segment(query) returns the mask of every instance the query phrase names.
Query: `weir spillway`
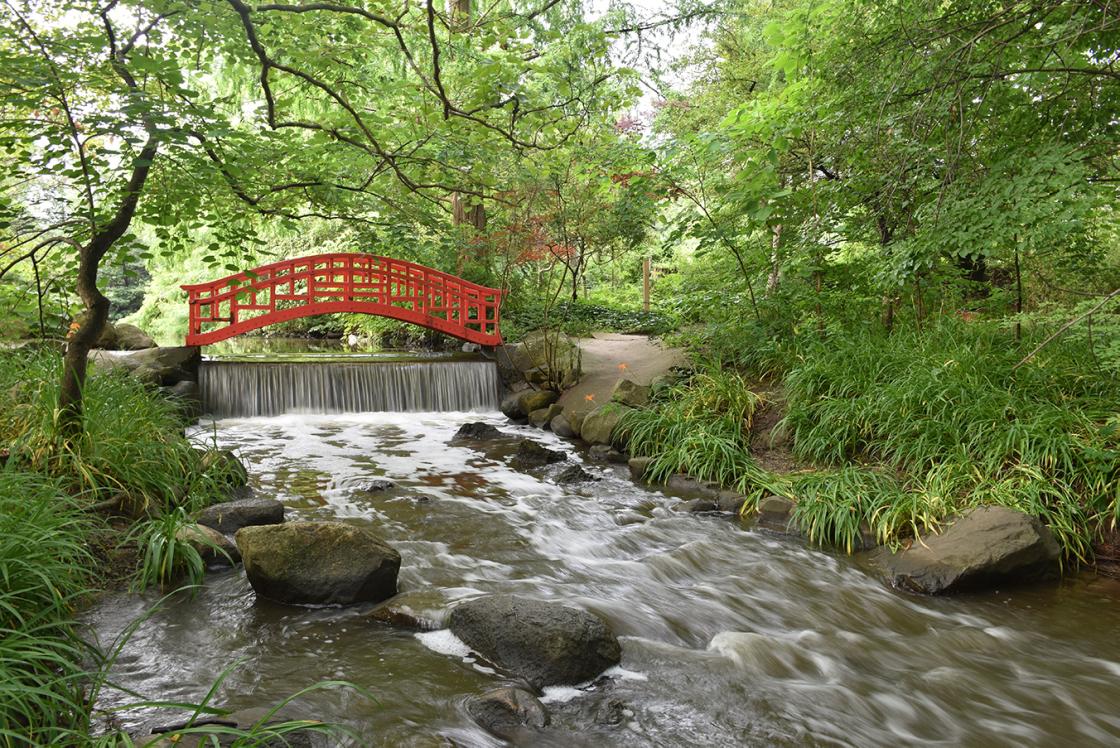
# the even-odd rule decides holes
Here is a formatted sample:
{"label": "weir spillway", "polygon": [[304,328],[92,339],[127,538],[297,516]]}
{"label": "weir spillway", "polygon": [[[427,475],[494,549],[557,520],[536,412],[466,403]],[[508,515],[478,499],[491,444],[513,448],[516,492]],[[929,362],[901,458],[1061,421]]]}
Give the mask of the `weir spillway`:
{"label": "weir spillway", "polygon": [[203,362],[200,373],[201,396],[204,412],[213,417],[275,416],[290,413],[430,412],[458,412],[497,409],[499,385],[496,364],[485,360],[449,361],[329,361],[271,362],[210,360]]}

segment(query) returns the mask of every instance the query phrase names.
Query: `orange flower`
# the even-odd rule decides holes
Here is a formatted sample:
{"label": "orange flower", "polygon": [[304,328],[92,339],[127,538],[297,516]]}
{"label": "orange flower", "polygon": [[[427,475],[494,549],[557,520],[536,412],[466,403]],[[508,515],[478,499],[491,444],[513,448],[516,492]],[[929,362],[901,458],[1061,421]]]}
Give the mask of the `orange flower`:
{"label": "orange flower", "polygon": [[592,393],[585,396],[585,401],[590,402],[594,401],[595,397],[594,393]]}
{"label": "orange flower", "polygon": [[625,363],[622,363],[618,364],[618,368],[620,371],[624,371],[628,368],[628,364],[624,362]]}

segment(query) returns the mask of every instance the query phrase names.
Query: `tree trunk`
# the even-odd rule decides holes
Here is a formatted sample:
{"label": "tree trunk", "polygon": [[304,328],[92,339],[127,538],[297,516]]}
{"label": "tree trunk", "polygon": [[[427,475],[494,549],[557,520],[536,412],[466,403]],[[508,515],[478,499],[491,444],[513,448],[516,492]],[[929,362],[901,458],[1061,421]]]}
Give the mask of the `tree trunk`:
{"label": "tree trunk", "polygon": [[72,436],[82,431],[83,405],[82,391],[86,380],[88,354],[99,338],[108,319],[110,303],[97,287],[97,276],[100,257],[96,257],[88,244],[81,249],[77,281],[77,291],[86,308],[79,327],[75,330],[68,343],[64,359],[63,375],[59,401],[60,419],[64,434]]}
{"label": "tree trunk", "polygon": [[109,222],[95,231],[89,242],[80,248],[76,289],[86,308],[81,324],[75,331],[67,347],[63,367],[59,404],[59,425],[64,436],[71,439],[83,430],[83,390],[86,378],[88,352],[98,340],[108,318],[110,303],[97,287],[97,278],[100,263],[112,245],[125,234],[135,213],[139,198],[158,150],[158,139],[150,134],[135,161],[120,204]]}
{"label": "tree trunk", "polygon": [[[1016,288],[1016,300],[1015,304],[1016,320],[1014,327],[1014,338],[1016,343],[1021,342],[1021,317],[1023,309],[1023,297],[1021,277],[1021,269],[1019,252],[1016,237],[1016,247],[1014,257],[1014,264]],[[1091,334],[1091,317],[1090,320],[1090,348],[1092,351]]]}
{"label": "tree trunk", "polygon": [[766,291],[768,296],[773,295],[777,290],[779,286],[781,276],[780,245],[782,230],[782,225],[778,224],[772,228],[772,237],[771,266],[769,275],[767,281]]}

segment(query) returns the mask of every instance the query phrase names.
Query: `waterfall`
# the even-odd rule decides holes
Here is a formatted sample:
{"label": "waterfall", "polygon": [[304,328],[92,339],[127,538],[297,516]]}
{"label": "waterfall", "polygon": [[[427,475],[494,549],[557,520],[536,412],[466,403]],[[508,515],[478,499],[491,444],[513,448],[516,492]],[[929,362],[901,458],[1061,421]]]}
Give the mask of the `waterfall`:
{"label": "waterfall", "polygon": [[288,413],[311,413],[493,410],[497,408],[498,380],[496,365],[488,361],[467,361],[420,363],[333,362],[329,363],[269,363],[205,361],[200,370],[200,385],[204,411],[215,417],[267,416]]}

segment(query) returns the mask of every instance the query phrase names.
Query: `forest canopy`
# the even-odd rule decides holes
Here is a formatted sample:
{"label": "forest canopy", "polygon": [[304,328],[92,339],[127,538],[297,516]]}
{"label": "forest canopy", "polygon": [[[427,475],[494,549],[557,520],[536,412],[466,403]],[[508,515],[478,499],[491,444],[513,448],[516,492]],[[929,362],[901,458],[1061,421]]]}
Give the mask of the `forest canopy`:
{"label": "forest canopy", "polygon": [[[106,319],[131,315],[167,343],[182,339],[186,312],[179,286],[280,258],[351,248],[410,259],[506,289],[507,320],[516,332],[556,308],[575,320],[580,301],[622,311],[638,308],[642,260],[653,260],[655,309],[682,323],[730,321],[779,346],[798,336],[872,325],[921,327],[944,316],[1001,319],[1019,340],[1024,323],[1053,327],[1089,310],[1120,284],[1116,242],[1117,15],[1108,0],[1082,2],[791,0],[592,6],[575,2],[449,3],[56,2],[6,1],[0,11],[0,294],[6,335],[71,333],[74,372]],[[1095,333],[1099,365],[1115,371],[1120,356],[1107,303],[1088,324],[1071,327],[1071,338]],[[321,331],[384,328],[381,320],[318,323]]]}

